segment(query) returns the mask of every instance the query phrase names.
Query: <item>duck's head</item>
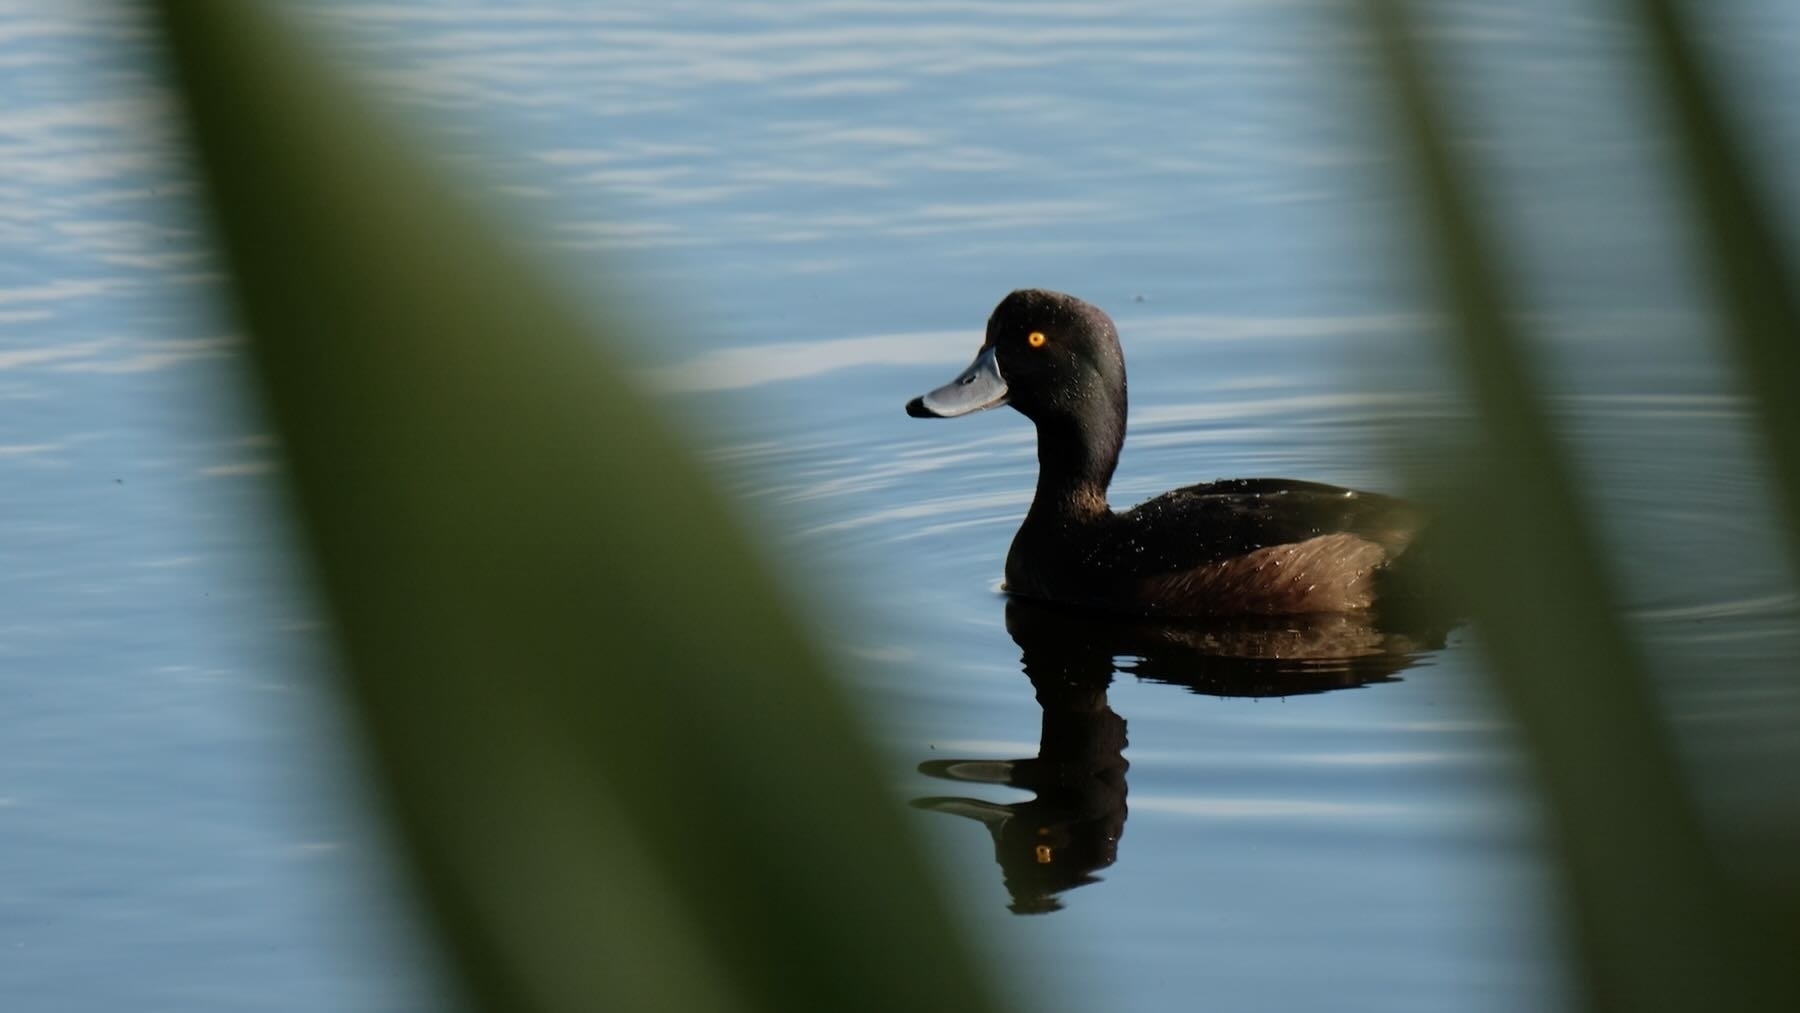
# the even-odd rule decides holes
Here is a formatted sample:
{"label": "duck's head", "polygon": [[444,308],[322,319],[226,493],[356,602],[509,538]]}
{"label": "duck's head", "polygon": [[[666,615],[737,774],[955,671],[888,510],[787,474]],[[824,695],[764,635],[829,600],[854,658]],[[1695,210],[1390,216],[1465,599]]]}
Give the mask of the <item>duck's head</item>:
{"label": "duck's head", "polygon": [[988,321],[985,340],[972,365],[953,381],[907,403],[907,414],[916,417],[954,417],[1008,404],[1040,425],[1065,421],[1084,428],[1115,429],[1122,435],[1126,404],[1125,369],[1115,326],[1104,311],[1073,296],[1045,290],[1015,290],[999,303]]}

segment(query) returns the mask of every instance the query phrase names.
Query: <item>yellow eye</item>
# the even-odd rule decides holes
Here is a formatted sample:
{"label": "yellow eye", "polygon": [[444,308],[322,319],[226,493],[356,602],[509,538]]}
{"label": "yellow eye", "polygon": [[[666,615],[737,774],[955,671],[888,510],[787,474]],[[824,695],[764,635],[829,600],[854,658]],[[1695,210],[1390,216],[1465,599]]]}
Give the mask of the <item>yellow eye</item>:
{"label": "yellow eye", "polygon": [[1048,845],[1039,844],[1034,849],[1034,854],[1037,864],[1050,864],[1053,860],[1053,849]]}
{"label": "yellow eye", "polygon": [[1034,348],[1039,348],[1046,344],[1047,338],[1042,332],[1031,332],[1027,338],[1028,344]]}

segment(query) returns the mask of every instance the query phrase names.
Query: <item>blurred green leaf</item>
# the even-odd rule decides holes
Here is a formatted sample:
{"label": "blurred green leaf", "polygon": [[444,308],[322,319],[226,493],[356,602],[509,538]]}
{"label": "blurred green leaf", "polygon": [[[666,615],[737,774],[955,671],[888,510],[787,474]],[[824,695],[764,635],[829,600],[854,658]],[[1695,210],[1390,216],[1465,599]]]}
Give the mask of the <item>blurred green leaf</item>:
{"label": "blurred green leaf", "polygon": [[1490,236],[1471,199],[1467,169],[1458,162],[1431,87],[1410,5],[1400,0],[1365,0],[1362,10],[1389,81],[1426,228],[1425,237],[1456,338],[1454,347],[1480,432],[1478,453],[1463,463],[1458,490],[1446,510],[1455,573],[1532,756],[1561,869],[1589,1008],[1642,1011],[1800,1009],[1786,926],[1775,925],[1719,863],[1686,789],[1578,494],[1536,392],[1539,388]]}
{"label": "blurred green leaf", "polygon": [[648,400],[612,368],[590,326],[418,160],[407,139],[373,116],[256,3],[157,3],[267,407],[282,437],[300,521],[348,663],[345,687],[426,902],[475,1001],[491,1009],[882,1010],[983,1009],[990,1001],[858,726],[730,509]]}
{"label": "blurred green leaf", "polygon": [[1644,63],[1663,117],[1674,130],[1673,152],[1701,243],[1699,260],[1708,269],[1744,385],[1752,397],[1770,456],[1772,472],[1785,500],[1793,575],[1800,578],[1800,400],[1793,387],[1800,374],[1800,273],[1775,224],[1772,203],[1765,197],[1729,115],[1687,22],[1686,5],[1676,0],[1629,0],[1622,6],[1636,14],[1652,54]]}

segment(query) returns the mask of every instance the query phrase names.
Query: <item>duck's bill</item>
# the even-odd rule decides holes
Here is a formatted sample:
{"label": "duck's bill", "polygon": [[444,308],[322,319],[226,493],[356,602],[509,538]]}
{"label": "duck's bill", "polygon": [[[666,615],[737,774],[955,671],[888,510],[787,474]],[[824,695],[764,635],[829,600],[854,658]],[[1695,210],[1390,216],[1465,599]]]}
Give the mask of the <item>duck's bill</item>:
{"label": "duck's bill", "polygon": [[1011,820],[1013,813],[1000,804],[975,799],[942,797],[930,797],[912,800],[911,804],[914,808],[950,814],[978,821],[991,828],[999,828]]}
{"label": "duck's bill", "polygon": [[995,346],[988,345],[983,348],[969,368],[948,384],[910,401],[905,408],[912,417],[955,417],[1003,405],[1007,402],[1008,388],[998,369]]}

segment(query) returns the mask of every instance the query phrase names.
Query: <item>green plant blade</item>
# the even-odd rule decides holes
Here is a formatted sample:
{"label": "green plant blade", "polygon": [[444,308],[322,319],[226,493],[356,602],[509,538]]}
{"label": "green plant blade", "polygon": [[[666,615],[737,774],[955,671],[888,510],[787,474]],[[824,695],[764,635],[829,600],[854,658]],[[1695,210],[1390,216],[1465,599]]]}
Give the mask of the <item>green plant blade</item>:
{"label": "green plant blade", "polygon": [[283,441],[299,521],[346,658],[345,688],[422,895],[472,998],[489,1009],[875,1010],[982,1009],[992,1005],[852,715],[725,502],[645,398],[622,378],[567,300],[528,268],[259,4],[155,4],[188,115],[263,398]]}
{"label": "green plant blade", "polygon": [[1651,58],[1644,61],[1662,114],[1678,138],[1673,150],[1701,242],[1698,259],[1707,268],[1742,380],[1755,405],[1775,479],[1785,502],[1793,574],[1800,579],[1800,399],[1792,390],[1800,372],[1800,273],[1775,224],[1774,205],[1764,196],[1716,88],[1678,0],[1630,0],[1622,6],[1635,13],[1650,45]]}
{"label": "green plant blade", "polygon": [[1626,630],[1562,455],[1539,403],[1526,344],[1516,331],[1508,293],[1431,93],[1408,6],[1396,0],[1365,0],[1362,10],[1395,95],[1397,116],[1452,329],[1460,372],[1477,417],[1481,446],[1445,516],[1462,595],[1472,608],[1501,689],[1530,749],[1579,949],[1583,985],[1590,1008],[1643,1011],[1778,1009],[1800,998],[1775,930],[1721,868],[1709,845],[1648,692],[1636,647]]}

